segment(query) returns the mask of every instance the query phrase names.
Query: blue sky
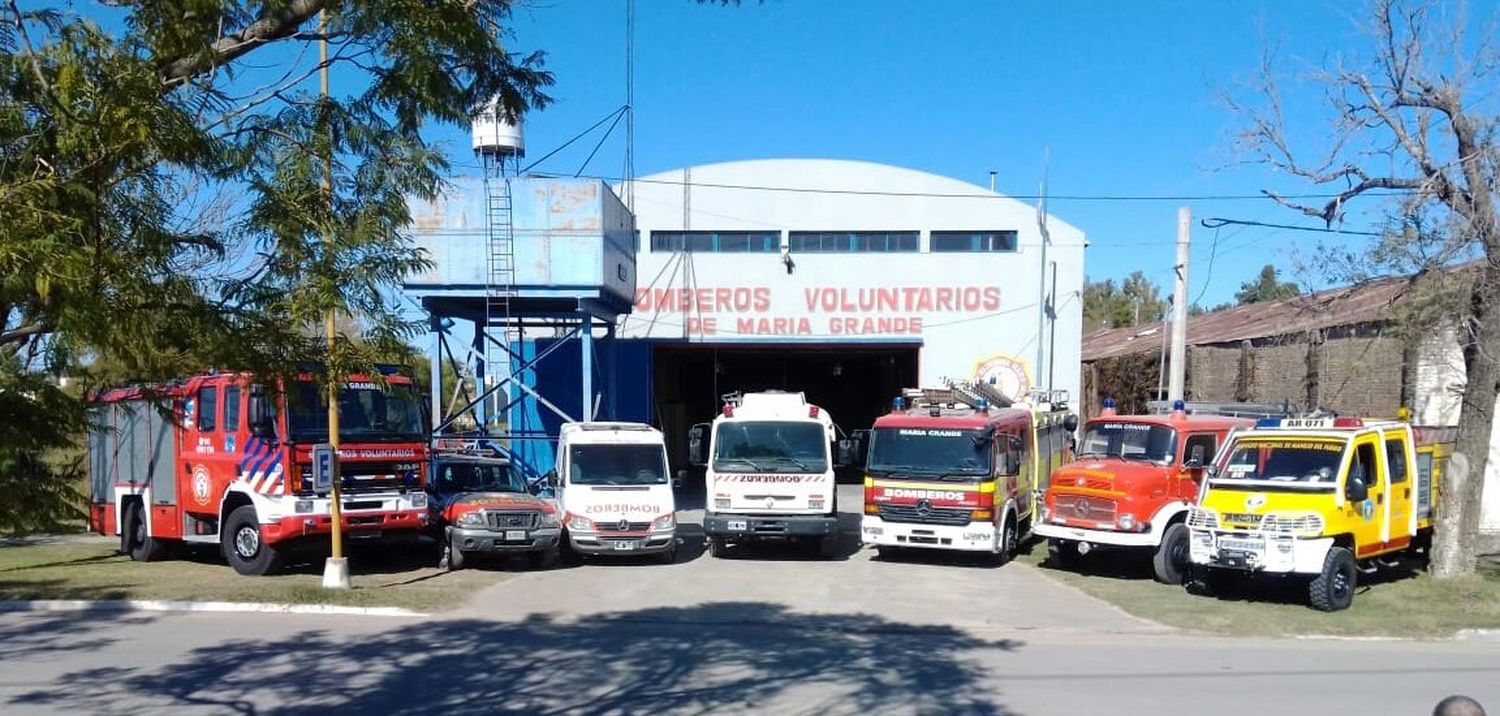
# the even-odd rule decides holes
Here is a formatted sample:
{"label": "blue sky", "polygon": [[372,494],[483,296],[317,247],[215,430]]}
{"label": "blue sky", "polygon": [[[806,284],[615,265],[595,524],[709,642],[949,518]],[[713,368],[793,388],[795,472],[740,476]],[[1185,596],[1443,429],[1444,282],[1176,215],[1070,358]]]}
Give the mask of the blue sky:
{"label": "blue sky", "polygon": [[[684,0],[636,0],[635,171],[639,174],[716,161],[769,157],[832,157],[884,162],[985,184],[992,169],[1002,194],[1035,194],[1049,153],[1051,195],[1197,196],[1255,194],[1276,180],[1259,167],[1239,165],[1230,140],[1240,123],[1217,97],[1254,77],[1264,40],[1276,43],[1283,66],[1292,71],[1366,47],[1355,24],[1361,5],[1347,2],[1119,3],[978,2],[900,3],[884,0],[774,0],[727,8]],[[528,156],[536,159],[625,103],[625,0],[557,0],[525,3],[515,11],[513,47],[518,51],[544,50],[557,80],[554,105],[527,118]],[[1053,199],[1049,210],[1086,231],[1092,243],[1085,268],[1092,279],[1117,278],[1139,268],[1163,284],[1170,280],[1177,207],[1187,204],[1197,218],[1224,217],[1283,223],[1311,223],[1268,201],[1096,201]],[[1318,271],[1296,271],[1314,260],[1327,235],[1241,227],[1213,230],[1195,226],[1191,296],[1207,306],[1225,301],[1266,262],[1276,263],[1291,278],[1325,286]],[[585,173],[619,177],[623,166],[623,128],[619,128]],[[537,167],[538,171],[576,172],[596,142],[597,133]],[[458,173],[474,171],[465,131],[444,129],[435,135],[452,147]],[[1289,106],[1289,116],[1316,137],[1323,116],[1312,103]],[[1366,229],[1378,206],[1373,202],[1345,228]]]}

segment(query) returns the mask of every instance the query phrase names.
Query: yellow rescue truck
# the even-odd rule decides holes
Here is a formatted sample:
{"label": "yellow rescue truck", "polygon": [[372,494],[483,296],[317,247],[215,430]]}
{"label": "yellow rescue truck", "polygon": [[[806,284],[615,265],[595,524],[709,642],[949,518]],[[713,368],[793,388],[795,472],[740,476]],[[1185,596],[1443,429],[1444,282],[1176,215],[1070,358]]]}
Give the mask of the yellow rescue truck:
{"label": "yellow rescue truck", "polygon": [[1346,609],[1352,602],[1359,574],[1394,565],[1400,557],[1412,555],[1425,561],[1431,545],[1439,479],[1453,435],[1451,429],[1414,427],[1404,422],[1338,418],[1266,418],[1253,428],[1231,432],[1202,485],[1197,506],[1189,513],[1191,578],[1188,587],[1203,594],[1230,590],[1236,581],[1259,575],[1306,579],[1310,605],[1325,612]]}

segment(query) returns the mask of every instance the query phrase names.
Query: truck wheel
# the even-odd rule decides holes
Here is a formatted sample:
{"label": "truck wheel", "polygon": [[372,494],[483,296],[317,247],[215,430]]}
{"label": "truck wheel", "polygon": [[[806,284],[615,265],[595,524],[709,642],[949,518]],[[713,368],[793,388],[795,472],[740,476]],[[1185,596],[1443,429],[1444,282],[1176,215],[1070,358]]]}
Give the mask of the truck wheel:
{"label": "truck wheel", "polygon": [[1081,563],[1083,556],[1077,550],[1076,544],[1072,541],[1054,538],[1048,540],[1048,553],[1047,562],[1054,567],[1065,568],[1074,568]]}
{"label": "truck wheel", "polygon": [[466,554],[449,539],[445,538],[444,543],[444,566],[447,571],[455,571],[463,569],[466,563]]}
{"label": "truck wheel", "polygon": [[707,537],[709,554],[713,557],[718,558],[724,558],[727,554],[727,545],[724,537]]}
{"label": "truck wheel", "polygon": [[1153,556],[1153,569],[1156,582],[1172,585],[1183,585],[1187,570],[1190,534],[1185,524],[1178,522],[1168,526]]}
{"label": "truck wheel", "polygon": [[534,552],[531,557],[532,562],[532,566],[538,569],[551,569],[556,567],[560,560],[559,549],[555,547],[538,552]]}
{"label": "truck wheel", "polygon": [[144,509],[140,502],[132,502],[127,509],[125,524],[122,533],[122,551],[130,556],[132,560],[143,562],[160,560],[166,552],[165,541],[150,537],[144,517]]}
{"label": "truck wheel", "polygon": [[1003,518],[999,540],[1000,552],[994,556],[995,566],[1002,566],[1010,561],[1018,549],[1018,539],[1014,514],[1007,512]]}
{"label": "truck wheel", "polygon": [[1327,554],[1320,574],[1309,583],[1309,595],[1311,606],[1321,611],[1330,612],[1346,609],[1351,605],[1357,583],[1357,571],[1355,559],[1350,551],[1342,547],[1332,547]]}
{"label": "truck wheel", "polygon": [[668,548],[658,554],[658,560],[663,564],[670,565],[676,563],[676,558],[678,546],[675,536]]}
{"label": "truck wheel", "polygon": [[286,558],[285,552],[263,542],[255,507],[251,505],[242,505],[231,512],[221,536],[221,544],[226,560],[239,574],[251,576],[267,575],[280,569]]}

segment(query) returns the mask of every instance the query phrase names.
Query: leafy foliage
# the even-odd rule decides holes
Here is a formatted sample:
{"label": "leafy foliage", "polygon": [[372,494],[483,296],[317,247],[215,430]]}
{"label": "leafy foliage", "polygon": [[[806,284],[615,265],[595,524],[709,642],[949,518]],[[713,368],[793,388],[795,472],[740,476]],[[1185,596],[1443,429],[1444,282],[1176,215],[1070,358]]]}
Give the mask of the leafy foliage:
{"label": "leafy foliage", "polygon": [[1114,328],[1127,327],[1162,321],[1166,314],[1169,302],[1162,298],[1160,288],[1141,272],[1137,270],[1128,276],[1117,286],[1111,278],[1101,282],[1086,281],[1083,292],[1083,319],[1085,332]]}
{"label": "leafy foliage", "polygon": [[1261,270],[1255,279],[1242,283],[1240,289],[1234,296],[1238,305],[1276,301],[1301,296],[1301,290],[1295,282],[1280,282],[1278,269],[1273,265],[1267,264]]}
{"label": "leafy foliage", "polygon": [[[545,104],[551,79],[537,54],[512,54],[502,46],[511,0],[336,2],[332,0],[169,0],[113,4],[123,21],[104,28],[65,4],[23,11],[12,2],[0,27],[0,220],[8,229],[0,236],[0,398],[7,423],[22,430],[0,430],[0,480],[29,469],[41,451],[66,441],[80,427],[81,397],[53,389],[43,375],[81,375],[90,384],[173,378],[212,366],[284,374],[307,362],[323,362],[335,378],[402,351],[418,327],[404,320],[390,291],[406,272],[426,267],[428,261],[404,236],[410,198],[433,199],[442,189],[447,163],[421,134],[432,123],[460,124],[492,97],[512,116]],[[363,328],[358,337],[341,330],[330,351],[318,328],[327,313]],[[319,97],[311,80],[324,66],[350,91]],[[329,42],[327,61],[305,59],[321,40]]]}

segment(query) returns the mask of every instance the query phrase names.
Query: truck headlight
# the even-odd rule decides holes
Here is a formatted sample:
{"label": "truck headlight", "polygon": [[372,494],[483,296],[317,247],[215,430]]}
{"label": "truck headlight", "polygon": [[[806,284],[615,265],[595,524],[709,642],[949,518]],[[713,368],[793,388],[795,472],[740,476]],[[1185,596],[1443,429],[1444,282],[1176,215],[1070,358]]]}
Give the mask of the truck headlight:
{"label": "truck headlight", "polygon": [[1127,531],[1133,531],[1136,526],[1136,521],[1133,515],[1129,514],[1124,514],[1119,517],[1117,522],[1120,529]]}
{"label": "truck headlight", "polygon": [[466,513],[462,515],[456,520],[456,524],[461,527],[471,527],[484,525],[486,521],[482,512],[475,511]]}
{"label": "truck headlight", "polygon": [[559,515],[555,512],[543,512],[539,524],[540,528],[555,528],[560,527],[561,523]]}
{"label": "truck headlight", "polygon": [[593,531],[593,524],[591,520],[579,515],[570,515],[567,520],[567,528],[574,531],[585,532]]}
{"label": "truck headlight", "polygon": [[425,492],[416,491],[409,493],[412,506],[415,509],[425,509],[427,506],[427,495]]}
{"label": "truck headlight", "polygon": [[825,505],[825,500],[822,498],[809,499],[809,509],[816,510],[823,510]]}
{"label": "truck headlight", "polygon": [[663,530],[675,528],[675,514],[667,514],[656,518],[652,523],[651,530]]}
{"label": "truck headlight", "polygon": [[728,509],[730,506],[730,498],[714,498],[714,505],[715,509]]}

